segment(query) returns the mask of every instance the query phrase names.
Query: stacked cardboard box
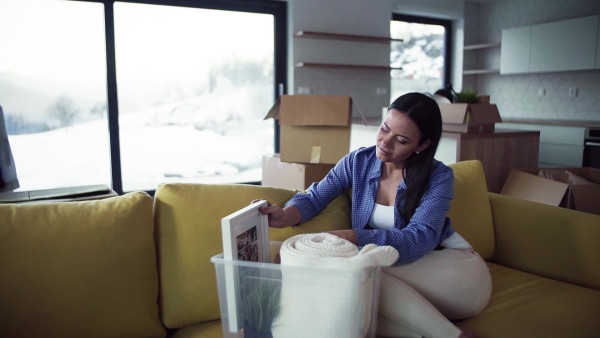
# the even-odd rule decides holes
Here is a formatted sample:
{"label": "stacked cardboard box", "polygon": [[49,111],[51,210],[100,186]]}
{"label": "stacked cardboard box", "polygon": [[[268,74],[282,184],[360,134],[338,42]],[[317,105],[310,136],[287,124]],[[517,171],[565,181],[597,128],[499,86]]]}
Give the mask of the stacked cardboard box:
{"label": "stacked cardboard box", "polygon": [[338,161],[349,152],[350,144],[350,137],[353,100],[348,96],[296,95],[282,95],[268,113],[265,119],[273,118],[278,120],[280,127],[280,154],[266,155],[263,159],[263,170],[262,185],[269,185],[301,190],[305,189],[314,182],[321,180]]}

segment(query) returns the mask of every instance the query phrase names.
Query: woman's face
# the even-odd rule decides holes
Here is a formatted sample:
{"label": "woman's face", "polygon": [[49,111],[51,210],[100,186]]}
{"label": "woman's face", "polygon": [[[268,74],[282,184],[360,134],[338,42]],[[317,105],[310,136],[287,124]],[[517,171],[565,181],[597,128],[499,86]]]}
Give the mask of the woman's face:
{"label": "woman's face", "polygon": [[423,151],[432,141],[426,140],[423,144],[419,144],[420,138],[420,132],[416,123],[405,114],[395,109],[388,110],[384,121],[381,125],[378,131],[376,141],[376,156],[383,162],[391,162],[403,165],[405,160],[416,151]]}

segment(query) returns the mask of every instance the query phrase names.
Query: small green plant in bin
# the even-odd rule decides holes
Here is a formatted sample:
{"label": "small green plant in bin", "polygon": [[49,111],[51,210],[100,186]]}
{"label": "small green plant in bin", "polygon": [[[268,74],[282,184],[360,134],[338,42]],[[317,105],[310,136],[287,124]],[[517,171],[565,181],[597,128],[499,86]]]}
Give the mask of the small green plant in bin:
{"label": "small green plant in bin", "polygon": [[470,87],[468,87],[468,88],[456,94],[458,103],[477,103],[478,101],[478,96],[476,91],[475,91]]}
{"label": "small green plant in bin", "polygon": [[281,281],[279,280],[260,278],[252,278],[251,286],[247,289],[248,291],[244,298],[245,321],[244,326],[244,338],[265,337],[272,337],[271,330],[273,322],[278,315],[280,310],[280,303]]}

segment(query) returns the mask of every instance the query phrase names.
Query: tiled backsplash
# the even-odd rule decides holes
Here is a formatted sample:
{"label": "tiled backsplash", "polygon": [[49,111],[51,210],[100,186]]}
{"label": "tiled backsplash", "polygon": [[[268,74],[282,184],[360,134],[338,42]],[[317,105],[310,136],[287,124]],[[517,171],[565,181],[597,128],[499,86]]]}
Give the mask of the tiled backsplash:
{"label": "tiled backsplash", "polygon": [[[482,76],[479,80],[479,93],[490,95],[492,103],[496,103],[503,117],[531,118],[540,119],[589,120],[600,120],[600,71],[579,71],[574,72],[516,75],[490,75]],[[569,90],[573,87],[577,88],[577,97],[569,97]],[[544,91],[544,96],[540,95],[539,91]]]}
{"label": "tiled backsplash", "polygon": [[[497,104],[503,117],[578,120],[600,120],[600,70],[511,75],[479,75],[477,87],[479,93],[490,95],[492,102]],[[502,29],[582,17],[600,14],[600,1],[596,0],[507,0],[482,3],[480,7],[479,26],[479,42],[500,42]],[[499,50],[483,54],[482,63],[487,66],[499,65]],[[576,87],[578,92],[576,97],[568,97],[570,87]],[[542,89],[546,92],[542,97],[537,91]]]}

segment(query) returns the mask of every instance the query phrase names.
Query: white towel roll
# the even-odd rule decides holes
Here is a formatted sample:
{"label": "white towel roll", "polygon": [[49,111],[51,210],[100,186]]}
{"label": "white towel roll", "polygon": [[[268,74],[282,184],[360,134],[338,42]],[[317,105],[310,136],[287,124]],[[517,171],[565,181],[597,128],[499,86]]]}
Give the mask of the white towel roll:
{"label": "white towel roll", "polygon": [[[377,246],[371,243],[360,250],[351,242],[328,233],[296,235],[283,242],[280,253],[282,269],[281,310],[272,327],[273,338],[339,337],[350,338],[362,338],[369,332],[372,315],[375,285],[375,267],[392,265],[398,258],[398,251],[390,246]],[[303,269],[303,267],[320,269]]]}

